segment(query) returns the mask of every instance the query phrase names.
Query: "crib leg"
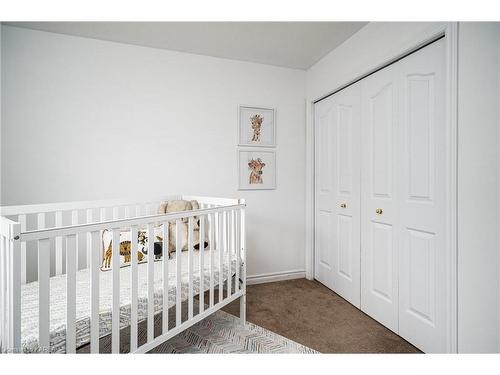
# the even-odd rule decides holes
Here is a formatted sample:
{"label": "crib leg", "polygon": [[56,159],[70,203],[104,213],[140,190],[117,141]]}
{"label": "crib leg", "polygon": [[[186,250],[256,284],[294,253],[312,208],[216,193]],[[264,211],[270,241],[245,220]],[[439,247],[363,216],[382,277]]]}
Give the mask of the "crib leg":
{"label": "crib leg", "polygon": [[246,321],[246,293],[240,297],[240,323],[244,325]]}

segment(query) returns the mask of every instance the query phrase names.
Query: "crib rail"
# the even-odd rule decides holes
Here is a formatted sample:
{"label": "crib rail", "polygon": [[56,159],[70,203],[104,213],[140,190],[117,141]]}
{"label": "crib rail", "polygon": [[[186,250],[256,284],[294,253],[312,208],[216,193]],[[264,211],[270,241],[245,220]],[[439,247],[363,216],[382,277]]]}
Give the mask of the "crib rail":
{"label": "crib rail", "polygon": [[[105,334],[111,333],[111,353],[120,353],[121,315],[123,320],[122,292],[125,272],[130,300],[130,352],[146,352],[234,300],[240,298],[241,318],[245,319],[246,270],[245,231],[245,200],[204,200],[196,196],[202,202],[201,209],[163,214],[149,213],[133,216],[130,211],[121,217],[112,205],[113,219],[106,218],[99,204],[80,209],[86,210],[86,223],[79,223],[79,216],[71,210],[71,225],[64,225],[59,210],[70,206],[55,207],[55,226],[49,227],[46,222],[47,207],[42,207],[42,212],[23,209],[1,211],[10,215],[17,215],[18,222],[1,216],[0,283],[0,294],[2,305],[0,331],[0,352],[21,351],[21,287],[27,276],[23,271],[27,247],[35,245],[37,253],[38,309],[38,333],[37,342],[39,351],[53,352],[51,337],[51,275],[60,275],[65,278],[65,352],[74,353],[77,348],[77,315],[77,297],[78,251],[83,239],[85,244],[90,287],[89,342],[91,353],[99,353],[99,339],[103,336],[101,309],[104,296],[100,284],[103,272],[111,272],[112,289],[109,304],[111,308],[111,327]],[[111,232],[111,270],[103,271],[103,231]],[[123,268],[121,263],[120,246],[122,233],[130,233],[130,266]],[[138,257],[139,245],[137,241],[139,230],[147,232],[147,263],[140,268]],[[146,270],[146,312],[139,310],[139,269]],[[174,326],[169,325],[169,291],[175,291],[175,319]],[[27,230],[25,214],[37,214],[37,229]],[[155,254],[155,239],[161,229],[161,260]],[[145,342],[139,341],[139,323],[144,321],[147,333]],[[183,273],[183,252],[183,248],[187,254],[187,272]],[[155,285],[155,273],[159,271],[162,277],[161,285]],[[174,250],[175,265],[169,264],[170,249]],[[155,305],[155,296],[159,290],[163,300]],[[56,257],[55,274],[51,269],[51,257]],[[154,322],[160,315],[161,319],[160,334]],[[94,221],[96,210],[101,212],[101,221]],[[208,262],[208,284],[205,279],[205,266]],[[56,262],[65,259],[64,266]],[[183,298],[183,291],[187,290],[187,298]],[[199,265],[194,266],[195,255]],[[205,238],[209,245],[205,249]],[[155,268],[155,262],[162,265]]]}
{"label": "crib rail", "polygon": [[[148,199],[140,202],[133,200],[105,200],[78,202],[70,202],[0,207],[0,215],[19,223],[23,232],[93,223],[101,223],[106,221],[146,216],[156,214],[161,202],[173,200],[197,200],[203,208],[225,206],[238,204],[238,199],[192,196],[172,195]],[[37,274],[33,268],[34,259],[37,249],[28,247],[24,240],[21,244],[21,280],[23,284],[36,280],[33,276]],[[66,262],[64,258],[66,245],[61,236],[55,238],[55,243],[53,247],[50,268],[51,275],[61,275],[65,273]],[[78,268],[81,269],[90,267],[90,241],[84,241],[83,237],[79,236],[76,243]]]}
{"label": "crib rail", "polygon": [[21,263],[21,257],[19,236],[21,228],[21,224],[0,216],[0,304],[2,307],[0,310],[0,352],[14,352],[18,351],[21,345],[21,303],[20,299],[21,291],[21,277],[20,273]]}
{"label": "crib rail", "polygon": [[[70,202],[64,202],[24,205],[16,205],[0,207],[0,215],[3,216],[39,213],[44,213],[68,211],[108,208],[115,208],[129,206],[147,207],[149,205],[153,205],[156,207],[157,202],[179,199],[183,199],[183,196],[179,195],[171,195],[152,198],[145,200],[117,199],[113,200],[76,201]],[[209,199],[218,199],[216,198],[206,198]]]}
{"label": "crib rail", "polygon": [[20,237],[21,241],[31,241],[61,236],[66,236],[70,234],[78,234],[102,230],[111,227],[119,229],[135,225],[145,225],[152,223],[166,221],[173,221],[181,219],[186,219],[197,216],[222,212],[229,210],[241,209],[246,205],[237,203],[236,205],[218,207],[170,213],[166,214],[158,214],[129,219],[125,219],[109,220],[97,223],[83,224],[79,224],[55,228],[41,229],[29,231],[21,232]]}
{"label": "crib rail", "polygon": [[[0,207],[0,215],[19,223],[21,227],[21,232],[40,229],[60,227],[88,223],[99,223],[109,219],[130,218],[157,213],[159,202],[184,198],[178,194],[164,197],[154,198],[139,202],[135,200],[105,200],[68,202]],[[55,239],[54,260],[55,268],[51,268],[51,274],[60,275],[65,272],[64,249],[65,244],[61,236]],[[27,256],[28,250],[25,242],[21,242],[21,280],[23,284],[34,280],[28,278],[27,265]],[[90,252],[87,247],[87,255],[83,261],[77,254],[79,268],[90,267]],[[81,240],[76,243],[78,255],[83,251]]]}

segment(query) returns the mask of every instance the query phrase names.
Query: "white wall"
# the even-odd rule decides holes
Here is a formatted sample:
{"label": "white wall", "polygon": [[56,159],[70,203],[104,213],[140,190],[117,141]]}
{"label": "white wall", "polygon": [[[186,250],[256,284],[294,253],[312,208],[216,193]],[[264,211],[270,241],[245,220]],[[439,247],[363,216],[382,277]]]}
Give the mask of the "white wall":
{"label": "white wall", "polygon": [[[62,35],[2,26],[2,199],[4,204],[18,204],[59,201],[151,196],[180,193],[247,198],[248,206],[248,275],[252,275],[304,269],[304,122],[305,72],[295,70]],[[237,192],[237,104],[265,105],[277,108],[277,191]]]}
{"label": "white wall", "polygon": [[459,352],[489,352],[497,349],[498,331],[498,239],[497,235],[498,225],[498,129],[499,125],[497,107],[499,98],[498,83],[498,46],[500,42],[500,35],[497,24],[492,23],[460,23],[459,28],[459,72],[458,83],[459,91],[458,114],[459,121],[458,160],[459,165],[458,182],[458,241],[459,247],[458,282],[459,312],[458,310]]}
{"label": "white wall", "polygon": [[[459,140],[458,201],[459,216],[458,221],[459,292],[458,299],[458,350],[465,352],[489,352],[500,351],[500,301],[499,278],[500,270],[499,247],[497,231],[499,227],[498,213],[500,209],[498,198],[499,188],[498,177],[500,173],[497,149],[500,143],[497,106],[499,102],[498,79],[499,27],[492,24],[459,24],[459,123],[458,136]],[[442,24],[438,23],[370,23],[307,71],[306,84],[307,88],[306,131],[307,142],[306,155],[307,165],[313,160],[311,102],[331,92],[379,66],[388,60],[405,52],[407,47],[432,34]],[[312,171],[308,170],[305,179],[310,182],[306,187],[306,201],[311,208],[313,196]],[[305,245],[312,248],[312,239],[308,232]],[[312,208],[305,212],[308,219],[312,223]],[[306,259],[306,268],[312,263],[309,255]]]}

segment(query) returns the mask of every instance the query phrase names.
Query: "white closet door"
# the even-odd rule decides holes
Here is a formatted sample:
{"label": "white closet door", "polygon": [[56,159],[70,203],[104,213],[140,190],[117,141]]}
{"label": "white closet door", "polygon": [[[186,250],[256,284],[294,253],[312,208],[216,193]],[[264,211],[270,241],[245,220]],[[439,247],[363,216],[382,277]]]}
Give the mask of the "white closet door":
{"label": "white closet door", "polygon": [[398,333],[398,215],[396,182],[398,181],[397,168],[398,87],[396,67],[392,65],[362,80],[361,128],[362,146],[361,179],[361,309],[369,315],[392,330]]}
{"label": "white closet door", "polygon": [[445,236],[447,228],[446,215],[447,141],[445,121],[445,44],[443,38],[358,82],[315,105],[315,181],[316,185],[315,242],[315,278],[378,321],[426,352],[447,352],[447,325],[449,321],[446,256],[449,246]]}
{"label": "white closet door", "polygon": [[315,197],[315,247],[314,266],[315,279],[331,289],[333,289],[333,233],[332,229],[334,221],[333,182],[333,159],[332,154],[334,97],[332,96],[321,101],[315,104],[315,188],[316,192]]}
{"label": "white closet door", "polygon": [[399,235],[400,239],[399,262],[399,334],[425,352],[446,352],[446,274],[446,243],[445,238],[446,224],[445,217],[446,179],[445,88],[445,45],[442,39],[400,61],[398,66],[401,84],[400,95],[399,170],[398,189],[400,197],[400,222]]}
{"label": "white closet door", "polygon": [[360,84],[355,84],[324,100],[316,105],[316,169],[316,185],[317,189],[316,200],[316,279],[326,285],[355,306],[360,307],[360,153]]}
{"label": "white closet door", "polygon": [[333,174],[334,212],[335,220],[333,229],[334,237],[333,252],[334,256],[333,281],[334,291],[354,305],[360,308],[360,172],[360,116],[361,84],[355,84],[335,94],[334,104],[333,161]]}

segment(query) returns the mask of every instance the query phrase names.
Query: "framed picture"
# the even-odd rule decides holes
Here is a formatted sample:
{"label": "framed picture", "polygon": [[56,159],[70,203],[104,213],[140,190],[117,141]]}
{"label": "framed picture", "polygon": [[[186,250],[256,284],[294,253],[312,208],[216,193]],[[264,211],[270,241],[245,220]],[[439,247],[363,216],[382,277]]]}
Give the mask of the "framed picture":
{"label": "framed picture", "polygon": [[265,151],[263,150],[238,150],[239,176],[239,190],[259,190],[276,189],[276,154],[274,150]]}
{"label": "framed picture", "polygon": [[240,146],[265,147],[276,147],[276,111],[271,108],[257,107],[243,106],[239,106],[239,129],[238,134],[239,138],[238,143]]}

